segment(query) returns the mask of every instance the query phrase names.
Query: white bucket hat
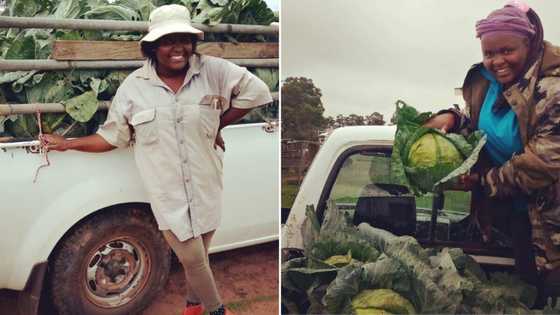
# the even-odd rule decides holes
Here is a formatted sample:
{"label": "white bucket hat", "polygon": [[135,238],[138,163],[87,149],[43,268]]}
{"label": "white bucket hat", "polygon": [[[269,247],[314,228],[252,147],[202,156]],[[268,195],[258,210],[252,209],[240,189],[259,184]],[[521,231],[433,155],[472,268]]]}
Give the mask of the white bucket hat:
{"label": "white bucket hat", "polygon": [[149,25],[148,34],[143,37],[139,42],[153,42],[165,35],[173,33],[189,33],[197,35],[199,40],[204,40],[204,32],[191,26],[191,19],[189,10],[185,6],[174,4],[170,5],[165,5],[157,8],[151,12],[149,19]]}

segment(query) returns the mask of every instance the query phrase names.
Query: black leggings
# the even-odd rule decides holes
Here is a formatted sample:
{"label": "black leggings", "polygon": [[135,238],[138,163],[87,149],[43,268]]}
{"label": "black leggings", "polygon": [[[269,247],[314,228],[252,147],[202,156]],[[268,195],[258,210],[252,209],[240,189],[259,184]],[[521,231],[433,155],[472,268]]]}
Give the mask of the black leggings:
{"label": "black leggings", "polygon": [[522,280],[536,287],[538,291],[537,301],[535,302],[535,306],[538,307],[544,306],[544,287],[542,281],[539,276],[537,271],[532,241],[532,231],[528,213],[512,213],[509,222],[509,226],[513,250],[514,254],[516,271]]}

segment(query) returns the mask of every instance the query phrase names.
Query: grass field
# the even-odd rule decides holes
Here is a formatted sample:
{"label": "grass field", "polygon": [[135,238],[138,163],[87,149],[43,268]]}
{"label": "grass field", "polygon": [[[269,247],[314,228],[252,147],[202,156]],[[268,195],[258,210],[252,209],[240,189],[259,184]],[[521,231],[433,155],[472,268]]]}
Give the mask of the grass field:
{"label": "grass field", "polygon": [[296,196],[299,189],[299,186],[295,184],[290,184],[283,182],[282,185],[281,190],[282,188],[281,194],[282,192],[281,199],[281,207],[284,208],[291,208],[295,199]]}
{"label": "grass field", "polygon": [[[444,209],[457,212],[470,213],[470,193],[458,191],[444,191],[445,200]],[[422,196],[416,198],[416,204],[417,208],[432,208],[432,201],[433,197],[430,195]]]}
{"label": "grass field", "polygon": [[[347,159],[340,171],[336,181],[331,192],[330,198],[340,203],[355,203],[366,185],[373,183],[391,183],[389,158],[382,156],[353,155]],[[446,191],[444,209],[459,212],[469,212],[470,204],[470,193],[455,191]],[[298,186],[293,184],[282,183],[282,208],[290,208],[292,205],[298,190]],[[422,208],[432,208],[432,195],[425,195],[416,198],[416,206]]]}

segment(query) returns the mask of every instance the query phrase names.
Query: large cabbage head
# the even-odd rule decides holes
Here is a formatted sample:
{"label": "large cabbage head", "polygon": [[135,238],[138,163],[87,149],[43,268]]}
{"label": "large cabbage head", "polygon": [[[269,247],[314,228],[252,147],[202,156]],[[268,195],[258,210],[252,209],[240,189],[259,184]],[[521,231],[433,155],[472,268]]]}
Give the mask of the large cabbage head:
{"label": "large cabbage head", "polygon": [[325,263],[336,267],[342,267],[347,265],[351,263],[353,259],[352,260],[351,250],[349,250],[347,254],[348,255],[334,255],[324,260]]}
{"label": "large cabbage head", "polygon": [[476,131],[466,137],[462,134],[452,133],[442,134],[439,130],[424,127],[425,123],[434,115],[429,112],[420,113],[414,108],[401,101],[397,101],[397,109],[393,118],[397,124],[391,159],[391,183],[407,186],[416,194],[431,192],[439,192],[453,186],[459,176],[469,172],[476,162],[479,154],[487,140],[480,131]]}
{"label": "large cabbage head", "polygon": [[353,312],[357,315],[404,314],[416,314],[416,311],[411,302],[392,290],[388,289],[377,289],[375,290],[366,290],[362,291],[352,299],[351,303]]}
{"label": "large cabbage head", "polygon": [[447,175],[452,171],[460,166],[464,160],[463,156],[454,144],[445,137],[435,132],[429,132],[417,139],[410,147],[408,153],[408,162],[406,166],[406,171],[410,180],[418,187],[422,190],[427,191],[432,191],[434,184]]}

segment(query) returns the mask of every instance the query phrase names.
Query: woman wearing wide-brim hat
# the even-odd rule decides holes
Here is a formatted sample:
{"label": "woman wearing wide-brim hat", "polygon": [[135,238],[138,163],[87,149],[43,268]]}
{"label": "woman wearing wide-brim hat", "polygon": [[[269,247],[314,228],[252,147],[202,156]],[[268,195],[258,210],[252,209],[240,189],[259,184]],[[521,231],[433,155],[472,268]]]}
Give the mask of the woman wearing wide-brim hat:
{"label": "woman wearing wide-brim hat", "polygon": [[272,99],[267,86],[262,81],[245,69],[223,59],[197,54],[196,49],[197,41],[203,39],[203,32],[191,26],[189,9],[179,5],[166,5],[156,9],[150,14],[149,33],[141,39],[141,49],[147,59],[143,67],[130,74],[120,86],[114,98],[106,121],[95,135],[68,140],[56,135],[45,135],[43,139],[48,149],[63,151],[69,149],[91,152],[102,152],[129,145],[133,128],[135,136],[134,152],[137,166],[146,188],[154,215],[165,238],[183,265],[187,280],[187,303],[183,315],[202,315],[204,308],[212,315],[232,313],[224,308],[209,265],[208,248],[213,234],[220,224],[222,201],[222,161],[225,147],[220,134],[221,129],[245,115],[251,108],[269,103]]}

